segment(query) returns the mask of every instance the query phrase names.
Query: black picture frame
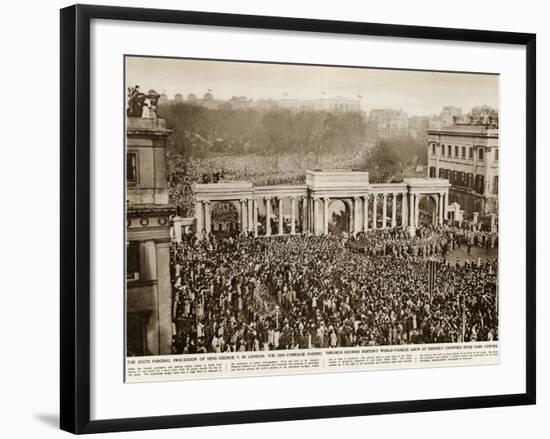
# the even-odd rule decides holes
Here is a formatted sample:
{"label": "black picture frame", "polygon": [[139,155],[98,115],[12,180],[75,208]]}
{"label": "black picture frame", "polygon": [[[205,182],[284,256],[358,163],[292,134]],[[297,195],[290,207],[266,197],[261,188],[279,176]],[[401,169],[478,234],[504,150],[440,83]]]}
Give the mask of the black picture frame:
{"label": "black picture frame", "polygon": [[[75,434],[262,422],[414,412],[536,404],[536,396],[536,106],[536,34],[352,22],[167,10],[80,5],[61,9],[60,31],[61,145],[61,228],[60,351],[60,427]],[[472,42],[513,44],[526,47],[526,144],[527,148],[526,215],[526,318],[525,393],[422,400],[225,412],[117,419],[90,420],[90,413],[90,175],[90,22],[94,19],[119,20],[297,31]]]}

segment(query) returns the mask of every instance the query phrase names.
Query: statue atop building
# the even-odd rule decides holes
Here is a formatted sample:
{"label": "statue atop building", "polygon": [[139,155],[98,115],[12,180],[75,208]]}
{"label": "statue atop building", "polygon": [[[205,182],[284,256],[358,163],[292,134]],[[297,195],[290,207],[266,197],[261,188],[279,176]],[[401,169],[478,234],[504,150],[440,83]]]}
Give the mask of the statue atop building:
{"label": "statue atop building", "polygon": [[146,94],[140,91],[140,86],[138,85],[132,87],[128,87],[127,104],[127,117],[158,118],[158,103],[160,96],[154,89],[150,89]]}

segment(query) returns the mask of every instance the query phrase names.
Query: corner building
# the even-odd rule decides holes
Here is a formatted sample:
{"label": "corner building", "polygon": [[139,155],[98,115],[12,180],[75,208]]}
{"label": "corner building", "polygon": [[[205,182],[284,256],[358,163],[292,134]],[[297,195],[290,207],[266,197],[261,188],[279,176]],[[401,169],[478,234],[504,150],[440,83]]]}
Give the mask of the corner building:
{"label": "corner building", "polygon": [[428,178],[447,178],[451,185],[449,192],[449,203],[457,202],[471,216],[475,211],[482,215],[498,214],[499,135],[497,126],[486,124],[455,124],[435,130],[428,130]]}
{"label": "corner building", "polygon": [[126,156],[126,179],[127,183],[126,218],[126,335],[126,351],[128,356],[155,355],[170,354],[172,345],[172,321],[171,317],[172,297],[170,274],[170,242],[169,219],[174,210],[168,203],[168,198],[165,165],[166,140],[172,131],[165,129],[165,120],[154,118],[127,117]]}

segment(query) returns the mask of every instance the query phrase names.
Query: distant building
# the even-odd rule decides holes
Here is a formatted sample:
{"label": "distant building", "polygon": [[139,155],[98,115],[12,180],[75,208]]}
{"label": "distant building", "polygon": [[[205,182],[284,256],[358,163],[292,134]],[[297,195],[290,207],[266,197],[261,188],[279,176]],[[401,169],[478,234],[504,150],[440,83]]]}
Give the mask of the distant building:
{"label": "distant building", "polygon": [[[234,96],[228,100],[224,100],[216,99],[211,92],[206,92],[201,99],[193,93],[188,94],[186,103],[204,107],[208,109],[227,109],[238,110],[257,109],[261,111],[267,111],[279,108],[282,109],[287,109],[293,112],[306,111],[349,112],[361,112],[361,101],[339,97],[333,98],[322,98],[309,100],[287,99],[278,100],[266,99],[262,99],[255,101],[245,96]],[[164,99],[161,103],[166,104],[180,103],[184,102],[181,93],[175,95],[173,100]]]}
{"label": "distant building", "polygon": [[431,117],[429,123],[429,129],[440,129],[444,127],[459,123],[463,123],[465,120],[465,116],[463,115],[462,108],[457,107],[453,106],[444,106],[441,111],[439,115]]}
{"label": "distant building", "polygon": [[132,356],[170,354],[172,343],[172,290],[170,278],[170,242],[169,219],[174,210],[168,203],[167,183],[165,172],[165,158],[166,140],[172,131],[165,129],[165,120],[156,118],[127,117],[126,138],[127,151],[126,156],[126,179],[127,183],[126,230],[126,307],[127,355]]}
{"label": "distant building", "polygon": [[373,109],[369,114],[367,122],[367,139],[371,141],[388,138],[408,135],[409,131],[409,121],[408,114],[402,110],[388,109]]}
{"label": "distant building", "polygon": [[498,212],[499,144],[498,124],[484,124],[477,122],[472,124],[456,124],[428,131],[428,177],[449,179],[451,185],[449,196],[449,203],[458,202],[465,211],[470,214],[477,212],[483,215]]}
{"label": "distant building", "polygon": [[323,98],[307,100],[293,99],[283,99],[278,101],[278,107],[280,108],[287,109],[294,112],[309,111],[344,112],[361,112],[361,106],[360,101],[339,97],[334,98]]}

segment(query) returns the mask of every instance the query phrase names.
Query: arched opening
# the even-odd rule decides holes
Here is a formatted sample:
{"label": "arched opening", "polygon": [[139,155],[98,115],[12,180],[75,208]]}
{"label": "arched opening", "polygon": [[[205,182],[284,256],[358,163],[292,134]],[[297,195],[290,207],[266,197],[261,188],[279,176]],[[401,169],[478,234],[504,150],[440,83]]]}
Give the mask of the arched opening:
{"label": "arched opening", "polygon": [[239,212],[234,202],[228,201],[217,201],[212,203],[211,212],[211,232],[218,235],[221,234],[229,234],[238,232],[240,228],[239,221]]}
{"label": "arched opening", "polygon": [[351,209],[345,201],[336,199],[330,202],[328,210],[328,224],[329,234],[338,235],[345,233],[349,233],[350,229],[351,221]]}
{"label": "arched opening", "polygon": [[419,201],[419,218],[418,216],[419,225],[425,226],[432,225],[437,225],[437,203],[435,197],[431,195],[422,195]]}

